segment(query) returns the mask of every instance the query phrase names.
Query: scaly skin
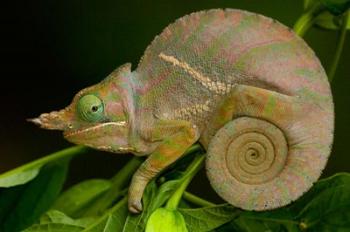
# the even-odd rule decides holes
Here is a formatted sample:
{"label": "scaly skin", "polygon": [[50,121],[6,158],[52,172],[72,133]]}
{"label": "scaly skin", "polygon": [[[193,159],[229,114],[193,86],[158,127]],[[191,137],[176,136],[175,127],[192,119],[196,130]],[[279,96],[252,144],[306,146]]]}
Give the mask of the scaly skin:
{"label": "scaly skin", "polygon": [[[74,143],[86,145],[98,149],[118,153],[132,152],[136,155],[149,155],[133,177],[129,191],[129,210],[136,213],[142,210],[141,200],[143,192],[148,182],[164,169],[181,157],[187,148],[197,141],[211,151],[224,146],[218,138],[215,145],[210,143],[214,135],[230,121],[243,116],[266,121],[273,124],[282,131],[288,145],[288,157],[285,166],[273,180],[262,184],[278,193],[270,206],[266,203],[261,208],[256,202],[268,202],[264,194],[260,197],[256,186],[244,194],[256,194],[258,198],[250,198],[250,203],[241,203],[240,207],[259,210],[282,206],[297,198],[310,187],[319,176],[327,161],[333,137],[333,107],[331,91],[324,70],[312,51],[301,38],[297,37],[290,29],[267,17],[239,10],[211,10],[191,14],[180,19],[166,28],[149,46],[135,71],[130,71],[130,63],[120,67],[102,82],[79,92],[68,107],[60,111],[42,115],[32,121],[48,129],[58,129],[64,131],[65,138]],[[101,102],[101,113],[92,112],[92,108],[88,108],[87,117],[77,105],[86,94],[96,96]],[[226,188],[217,190],[224,198],[234,190]],[[249,189],[251,185],[243,185],[243,189]],[[224,182],[227,177],[223,176],[219,181]]]}

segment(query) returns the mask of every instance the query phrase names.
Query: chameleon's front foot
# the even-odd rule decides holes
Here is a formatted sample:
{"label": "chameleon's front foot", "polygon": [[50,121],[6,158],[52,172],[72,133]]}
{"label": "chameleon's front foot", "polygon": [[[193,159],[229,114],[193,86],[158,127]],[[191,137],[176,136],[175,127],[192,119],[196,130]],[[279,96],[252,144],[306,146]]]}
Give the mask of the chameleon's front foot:
{"label": "chameleon's front foot", "polygon": [[[139,168],[134,175],[129,188],[128,201],[129,212],[138,213],[142,211],[142,205],[141,201],[145,189],[150,180],[157,176],[160,172],[173,163],[184,154],[187,149],[198,139],[199,135],[197,128],[189,122],[185,121],[161,121],[153,132],[158,136],[170,133],[163,141]],[[167,132],[168,129],[171,132]]]}
{"label": "chameleon's front foot", "polygon": [[129,189],[128,196],[128,208],[130,212],[135,213],[140,213],[142,210],[142,204],[141,202],[144,190],[148,183],[148,179],[151,179],[149,178],[144,178],[143,175],[139,175],[140,171],[137,171],[134,175],[131,182]]}
{"label": "chameleon's front foot", "polygon": [[141,212],[142,210],[142,205],[141,200],[135,199],[129,199],[128,206],[129,211],[136,214]]}

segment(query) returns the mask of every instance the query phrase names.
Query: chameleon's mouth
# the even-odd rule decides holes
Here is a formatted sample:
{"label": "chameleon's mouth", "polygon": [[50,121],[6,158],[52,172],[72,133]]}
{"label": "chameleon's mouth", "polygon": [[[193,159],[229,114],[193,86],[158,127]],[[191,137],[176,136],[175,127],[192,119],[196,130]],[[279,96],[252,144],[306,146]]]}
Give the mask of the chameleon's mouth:
{"label": "chameleon's mouth", "polygon": [[83,135],[83,134],[91,132],[92,133],[96,130],[102,126],[101,124],[99,125],[91,126],[86,128],[76,129],[72,129],[64,131],[63,134],[65,138],[69,139],[70,137],[79,136]]}
{"label": "chameleon's mouth", "polygon": [[119,122],[109,122],[103,123],[96,125],[87,127],[80,129],[73,129],[64,131],[64,137],[68,139],[73,137],[87,135],[90,137],[97,137],[95,136],[101,133],[95,133],[98,131],[109,128],[112,128],[124,126],[126,125],[126,122],[125,121],[121,121]]}
{"label": "chameleon's mouth", "polygon": [[77,129],[73,129],[67,130],[63,132],[65,138],[72,143],[85,145],[96,149],[113,152],[120,153],[125,153],[132,150],[131,149],[128,143],[128,130],[126,122],[107,122],[91,126]]}

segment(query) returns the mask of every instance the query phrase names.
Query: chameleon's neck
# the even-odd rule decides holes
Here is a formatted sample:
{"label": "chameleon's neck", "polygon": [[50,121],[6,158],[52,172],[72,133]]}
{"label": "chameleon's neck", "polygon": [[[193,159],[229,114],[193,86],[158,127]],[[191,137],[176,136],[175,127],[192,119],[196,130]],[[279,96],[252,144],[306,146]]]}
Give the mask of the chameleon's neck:
{"label": "chameleon's neck", "polygon": [[129,143],[134,149],[133,153],[137,155],[141,155],[148,154],[150,147],[148,143],[141,138],[140,133],[140,126],[138,118],[138,114],[140,113],[140,99],[142,96],[142,92],[144,83],[142,83],[142,80],[136,71],[128,73],[125,77],[124,82],[125,83],[123,88],[124,90],[123,94],[124,98],[124,106],[128,114],[129,132]]}

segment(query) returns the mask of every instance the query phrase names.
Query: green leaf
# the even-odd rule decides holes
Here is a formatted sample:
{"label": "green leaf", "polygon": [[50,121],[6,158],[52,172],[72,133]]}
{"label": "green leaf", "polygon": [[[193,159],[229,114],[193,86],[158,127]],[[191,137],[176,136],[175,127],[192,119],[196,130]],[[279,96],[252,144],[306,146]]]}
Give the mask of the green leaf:
{"label": "green leaf", "polygon": [[143,159],[139,157],[134,157],[113,177],[112,177],[110,181],[111,185],[109,189],[104,193],[98,197],[82,211],[81,215],[86,216],[94,216],[103,214],[106,209],[110,208],[113,204],[115,202],[122,197],[132,176],[141,164]]}
{"label": "green leaf", "polygon": [[303,4],[303,8],[306,9],[307,9],[313,5],[311,4],[315,4],[315,0],[304,0]]}
{"label": "green leaf", "polygon": [[[117,215],[113,214],[109,216],[104,229],[103,232],[110,232],[121,231],[123,227],[124,223],[124,220],[120,220],[120,217]],[[125,219],[126,217],[126,213],[124,218]]]}
{"label": "green leaf", "polygon": [[111,186],[111,182],[107,180],[97,179],[90,180],[84,181],[75,185],[66,191],[59,197],[55,203],[52,208],[62,212],[72,217],[75,217],[94,200],[109,189]]}
{"label": "green leaf", "polygon": [[93,223],[95,219],[93,218],[89,218],[73,219],[61,212],[56,210],[50,210],[41,217],[39,223],[32,226],[23,231],[25,232],[42,231],[81,231],[88,226]]}
{"label": "green leaf", "polygon": [[281,225],[277,223],[269,222],[265,221],[261,221],[253,219],[249,219],[241,217],[234,221],[234,222],[237,227],[239,230],[240,231],[282,231],[282,225]]}
{"label": "green leaf", "polygon": [[228,204],[224,204],[220,205],[195,209],[178,209],[184,217],[188,230],[192,232],[200,232],[211,231],[220,226],[239,216],[240,210],[236,209]]}
{"label": "green leaf", "polygon": [[[318,26],[319,28],[331,30],[339,30],[341,27],[341,23],[344,17],[345,17],[343,13],[348,9],[349,9],[350,0],[341,0],[339,1],[345,3],[345,8],[347,9],[343,10],[339,10],[340,13],[333,14],[335,13],[328,9],[327,4],[330,5],[334,0],[304,0],[304,9],[307,10],[311,8],[314,4],[319,4],[320,2],[327,7],[328,10],[323,11],[315,18],[314,25]],[[348,20],[347,23],[347,29],[350,29],[350,20]],[[335,2],[337,2],[337,0],[335,0]]]}
{"label": "green leaf", "polygon": [[0,176],[0,187],[11,187],[24,184],[35,178],[38,175],[41,168],[43,164],[36,164],[38,165],[27,166],[10,171],[1,175]]}
{"label": "green leaf", "polygon": [[191,204],[184,199],[182,198],[179,204],[178,208],[180,208],[184,209],[191,208]]}
{"label": "green leaf", "polygon": [[[332,228],[333,231],[350,228],[350,174],[341,173],[326,179],[319,181],[312,189],[293,206],[291,208],[298,212],[297,218],[302,224],[302,228]],[[305,208],[301,206],[305,204]]]}
{"label": "green leaf", "polygon": [[315,20],[315,25],[316,25],[321,28],[326,29],[333,30],[337,30],[341,27],[340,26],[339,16],[335,16],[328,12],[322,12]]}
{"label": "green leaf", "polygon": [[43,213],[50,207],[60,192],[65,180],[68,168],[69,159],[64,161],[48,164],[42,167],[37,177],[28,183],[10,188],[4,188],[0,190],[0,231],[4,231],[9,232],[22,230],[34,223],[40,216]]}
{"label": "green leaf", "polygon": [[2,180],[2,188],[0,188],[0,231],[4,231],[9,232],[14,231],[18,231],[27,227],[36,221],[52,204],[61,190],[66,177],[69,161],[73,156],[87,151],[88,149],[82,146],[75,146],[52,154],[32,162],[0,175],[0,180]]}
{"label": "green leaf", "polygon": [[301,229],[309,231],[349,231],[350,225],[350,175],[346,173],[340,173],[328,178],[317,182],[312,189],[294,203],[282,208],[274,210],[262,212],[244,211],[236,219],[216,230],[220,232],[232,230],[257,232],[260,231],[284,231],[295,232]]}
{"label": "green leaf", "polygon": [[284,207],[282,208],[269,211],[260,212],[248,211],[243,211],[238,218],[233,221],[236,227],[243,231],[258,231],[263,228],[263,231],[284,231],[295,232],[299,231],[299,222],[294,220],[294,213],[290,211],[288,207]]}
{"label": "green leaf", "polygon": [[6,188],[24,184],[30,181],[36,177],[39,173],[42,166],[48,163],[59,160],[63,158],[70,158],[77,154],[85,152],[88,148],[81,146],[73,146],[75,147],[68,148],[61,151],[56,152],[52,154],[26,164],[15,169],[9,171],[0,175],[0,187]]}
{"label": "green leaf", "polygon": [[151,212],[152,211],[164,205],[165,203],[173,193],[174,193],[181,183],[181,179],[176,179],[178,180],[171,180],[166,182],[159,187],[156,197],[153,199],[149,207],[150,207]]}
{"label": "green leaf", "polygon": [[49,223],[51,224],[35,225],[25,230],[24,232],[64,232],[78,232],[83,230],[83,228],[78,226],[69,225],[58,223]]}
{"label": "green leaf", "polygon": [[151,214],[157,209],[165,204],[166,202],[178,188],[180,186],[182,179],[178,179],[176,180],[170,180],[164,183],[158,188],[155,181],[150,182],[146,188],[145,192],[143,195],[143,209],[142,213],[138,215],[134,215],[130,214],[127,218],[125,226],[123,231],[127,232],[128,231],[144,231],[147,221]]}
{"label": "green leaf", "polygon": [[159,189],[154,181],[150,182],[146,188],[145,192],[143,196],[143,209],[142,213],[137,215],[131,214],[128,215],[123,231],[127,232],[128,231],[144,231],[146,223],[149,217],[157,208],[161,207],[176,189],[180,181],[174,180],[163,183]]}
{"label": "green leaf", "polygon": [[[183,172],[179,179],[171,180],[165,182],[158,188],[154,180],[147,185],[145,192],[143,195],[143,212],[138,215],[133,215],[129,214],[125,225],[123,230],[124,232],[131,231],[144,231],[147,221],[151,214],[157,209],[164,205],[168,200],[188,178],[193,176],[197,169],[201,167],[202,161],[204,156],[200,156],[195,152],[194,154],[195,156],[191,165],[187,167],[185,172]],[[198,146],[194,146],[195,150],[200,148]]]}
{"label": "green leaf", "polygon": [[87,218],[73,219],[68,216],[62,212],[55,210],[51,210],[47,212],[40,218],[40,224],[59,223],[64,224],[77,226],[84,227],[84,228],[88,226],[93,223],[96,219],[97,218]]}
{"label": "green leaf", "polygon": [[[317,16],[317,17],[315,21],[315,25],[321,28],[331,30],[339,30],[341,27],[341,22],[344,17],[343,15],[335,16],[328,12],[324,12]],[[347,25],[347,29],[350,29],[350,20],[348,20]]]}
{"label": "green leaf", "polygon": [[152,212],[155,210],[154,205],[152,205],[152,202],[156,200],[155,199],[157,195],[157,186],[154,180],[147,185],[147,186],[143,195],[142,202],[143,200],[143,211],[139,214],[133,214],[129,213],[122,231],[125,232],[143,232],[147,221]]}
{"label": "green leaf", "polygon": [[116,204],[116,205],[106,212],[92,224],[83,230],[85,232],[109,232],[122,231],[126,218],[128,214],[127,202],[127,198],[125,197],[120,201]]}

